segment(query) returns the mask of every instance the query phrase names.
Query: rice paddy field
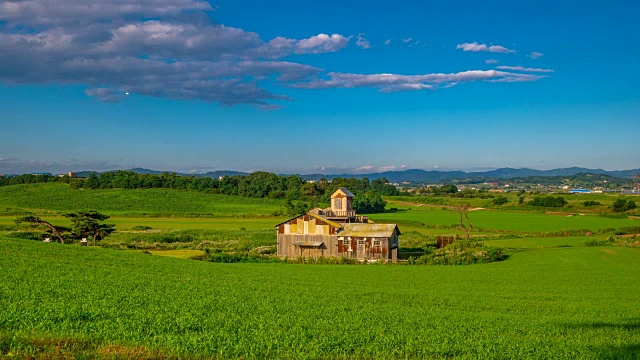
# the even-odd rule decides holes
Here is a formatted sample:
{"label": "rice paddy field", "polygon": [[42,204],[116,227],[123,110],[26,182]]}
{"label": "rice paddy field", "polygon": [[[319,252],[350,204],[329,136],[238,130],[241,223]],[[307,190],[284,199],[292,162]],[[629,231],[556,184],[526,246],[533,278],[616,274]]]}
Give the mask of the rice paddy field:
{"label": "rice paddy field", "polygon": [[[0,188],[0,358],[16,359],[119,358],[206,358],[370,359],[387,358],[454,359],[536,359],[559,358],[586,359],[640,359],[640,250],[634,237],[616,237],[617,230],[640,226],[640,220],[626,216],[607,217],[595,213],[527,211],[519,209],[484,209],[471,212],[474,239],[488,246],[505,249],[507,259],[500,262],[462,266],[378,265],[327,265],[264,263],[224,264],[192,260],[210,251],[249,253],[275,245],[274,225],[284,220],[281,202],[169,190],[71,190],[63,184],[39,184]],[[16,214],[33,211],[58,225],[69,225],[60,213],[91,208],[108,214],[118,230],[95,248],[34,241],[31,229],[13,224]],[[369,216],[377,222],[398,222],[402,233],[399,246],[419,250],[436,236],[457,233],[458,214],[444,207],[403,201],[388,204],[399,210]]]}

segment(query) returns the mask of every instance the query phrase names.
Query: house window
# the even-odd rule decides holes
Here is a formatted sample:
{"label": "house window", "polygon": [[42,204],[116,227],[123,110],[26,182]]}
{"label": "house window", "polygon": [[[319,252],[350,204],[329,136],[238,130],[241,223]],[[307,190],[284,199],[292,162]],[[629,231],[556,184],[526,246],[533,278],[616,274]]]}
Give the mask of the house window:
{"label": "house window", "polygon": [[379,240],[374,240],[373,242],[373,246],[379,246],[381,245],[381,241]]}
{"label": "house window", "polygon": [[358,240],[358,245],[364,245],[365,244],[365,240]]}
{"label": "house window", "polygon": [[340,199],[335,199],[334,204],[335,209],[342,209],[342,200]]}
{"label": "house window", "polygon": [[343,245],[350,245],[350,240],[345,240],[347,239],[343,240],[342,239]]}

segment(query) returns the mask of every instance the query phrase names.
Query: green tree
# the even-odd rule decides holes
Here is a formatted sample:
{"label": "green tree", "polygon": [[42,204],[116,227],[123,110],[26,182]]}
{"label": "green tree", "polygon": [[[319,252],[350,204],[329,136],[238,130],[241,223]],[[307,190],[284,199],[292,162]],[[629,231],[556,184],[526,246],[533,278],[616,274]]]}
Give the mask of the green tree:
{"label": "green tree", "polygon": [[622,212],[635,209],[637,207],[636,203],[632,200],[627,201],[623,198],[619,198],[613,203],[612,208],[613,212]]}
{"label": "green tree", "polygon": [[502,195],[499,195],[493,199],[492,202],[494,204],[499,206],[504,204],[508,203],[508,198]]}
{"label": "green tree", "polygon": [[439,188],[439,192],[441,193],[445,193],[454,194],[458,192],[458,188],[455,185],[451,184],[447,184],[449,185],[444,185]]}
{"label": "green tree", "polygon": [[57,237],[60,243],[65,243],[63,236],[63,232],[68,229],[64,227],[58,226],[53,225],[47,221],[42,219],[37,216],[33,215],[27,215],[29,216],[24,216],[16,219],[15,222],[17,224],[25,223],[29,223],[33,226],[41,226],[46,228],[47,232]]}
{"label": "green tree", "polygon": [[96,246],[97,241],[106,237],[115,231],[115,224],[104,224],[103,221],[108,219],[110,217],[93,210],[87,211],[80,211],[76,213],[72,213],[64,214],[64,216],[72,221],[72,231],[77,238],[87,238],[92,237],[94,246]]}

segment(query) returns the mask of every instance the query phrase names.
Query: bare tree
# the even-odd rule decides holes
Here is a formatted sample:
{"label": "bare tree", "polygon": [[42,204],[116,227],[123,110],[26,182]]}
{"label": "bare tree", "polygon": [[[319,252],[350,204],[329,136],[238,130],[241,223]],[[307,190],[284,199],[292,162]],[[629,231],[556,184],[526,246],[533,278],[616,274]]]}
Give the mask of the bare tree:
{"label": "bare tree", "polygon": [[48,228],[50,232],[58,238],[60,242],[64,244],[65,242],[62,236],[59,228],[44,220],[34,215],[30,215],[28,216],[24,216],[19,218],[14,221],[18,224],[25,222],[29,223],[36,226],[40,225]]}
{"label": "bare tree", "polygon": [[[459,225],[460,229],[464,231],[466,235],[466,241],[467,247],[470,243],[470,233],[473,229],[473,225],[468,216],[468,213],[470,209],[470,204],[465,204],[460,206],[456,207],[456,211],[458,212],[459,216]],[[466,219],[466,224],[464,223]]]}

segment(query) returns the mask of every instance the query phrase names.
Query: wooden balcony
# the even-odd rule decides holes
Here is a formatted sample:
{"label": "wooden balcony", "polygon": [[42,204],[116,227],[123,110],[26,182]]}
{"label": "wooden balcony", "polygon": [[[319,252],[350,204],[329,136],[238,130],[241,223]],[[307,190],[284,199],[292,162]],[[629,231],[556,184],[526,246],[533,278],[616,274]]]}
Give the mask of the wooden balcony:
{"label": "wooden balcony", "polygon": [[325,210],[323,214],[324,217],[331,220],[337,220],[338,222],[359,223],[368,223],[368,217],[359,215],[358,216],[354,210],[344,211],[337,211]]}

